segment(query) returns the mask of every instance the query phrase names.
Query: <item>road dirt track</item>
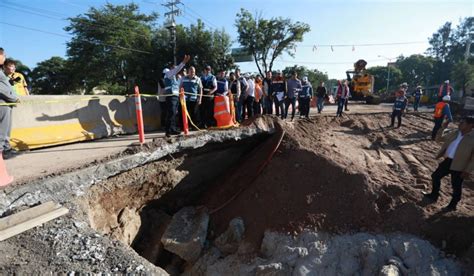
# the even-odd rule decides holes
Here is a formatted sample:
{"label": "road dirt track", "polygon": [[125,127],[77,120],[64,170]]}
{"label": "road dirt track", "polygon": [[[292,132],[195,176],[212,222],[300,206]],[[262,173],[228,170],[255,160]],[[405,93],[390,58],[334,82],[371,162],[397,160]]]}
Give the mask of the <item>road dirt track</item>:
{"label": "road dirt track", "polygon": [[[216,235],[225,230],[229,221],[239,215],[246,223],[246,240],[257,248],[266,228],[290,233],[299,232],[306,228],[337,233],[365,231],[379,233],[402,232],[415,234],[427,239],[447,252],[462,256],[468,253],[474,238],[474,222],[473,181],[466,181],[463,190],[463,198],[456,212],[445,213],[440,210],[449,203],[451,195],[450,179],[443,180],[440,200],[434,204],[424,201],[421,191],[431,189],[431,174],[438,164],[434,157],[441,144],[428,139],[433,124],[429,114],[406,114],[401,128],[389,128],[389,113],[346,115],[340,119],[330,116],[318,116],[308,120],[284,121],[282,125],[287,134],[273,159],[260,176],[249,185],[246,171],[237,169],[237,175],[243,182],[237,186],[248,186],[235,200],[211,216],[211,224]],[[232,188],[227,185],[214,187],[201,202],[211,209],[219,205],[229,196],[229,190],[239,191],[234,182]]]}

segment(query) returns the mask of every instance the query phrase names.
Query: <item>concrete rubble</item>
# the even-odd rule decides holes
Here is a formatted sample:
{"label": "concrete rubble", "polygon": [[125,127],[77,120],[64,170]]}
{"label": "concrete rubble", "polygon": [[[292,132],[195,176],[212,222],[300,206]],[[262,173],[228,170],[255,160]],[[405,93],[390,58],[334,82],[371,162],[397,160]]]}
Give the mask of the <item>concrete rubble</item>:
{"label": "concrete rubble", "polygon": [[256,258],[248,262],[240,260],[237,253],[225,257],[215,248],[211,248],[195,265],[191,274],[200,275],[243,275],[247,274],[266,275],[461,275],[460,269],[453,260],[445,258],[442,253],[428,242],[410,235],[401,234],[379,235],[360,233],[349,235],[338,235],[334,236],[323,233],[306,231],[295,237],[274,232],[267,231],[263,240],[260,252],[264,258]]}
{"label": "concrete rubble", "polygon": [[165,249],[172,252],[189,262],[193,262],[198,259],[204,246],[206,238],[209,221],[209,215],[206,210],[198,210],[193,207],[185,207],[175,214],[162,237],[161,240]]}

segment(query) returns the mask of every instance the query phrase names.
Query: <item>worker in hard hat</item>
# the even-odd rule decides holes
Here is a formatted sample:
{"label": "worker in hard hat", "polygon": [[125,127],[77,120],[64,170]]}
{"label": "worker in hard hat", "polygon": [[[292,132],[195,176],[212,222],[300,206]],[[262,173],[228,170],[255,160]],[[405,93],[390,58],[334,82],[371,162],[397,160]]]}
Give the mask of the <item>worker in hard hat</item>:
{"label": "worker in hard hat", "polygon": [[197,114],[200,106],[202,102],[202,97],[203,93],[201,80],[196,74],[195,67],[191,66],[188,71],[188,74],[181,79],[181,85],[180,85],[183,89],[185,93],[186,105],[187,111],[190,116],[193,123],[197,124]]}
{"label": "worker in hard hat", "polygon": [[[437,134],[441,127],[443,127],[443,129],[447,127],[449,123],[453,121],[452,115],[450,110],[449,101],[451,100],[449,95],[445,95],[442,100],[444,100],[442,102],[438,102],[435,106],[434,117],[434,126],[432,132],[432,137],[433,141],[435,139]],[[443,124],[444,118],[448,119]]]}
{"label": "worker in hard hat", "polygon": [[201,80],[203,87],[203,96],[202,103],[200,107],[201,127],[206,128],[214,125],[213,110],[214,106],[214,102],[213,98],[214,94],[217,89],[217,82],[216,77],[212,74],[212,70],[211,66],[207,65],[204,70],[202,77],[201,75]]}
{"label": "worker in hard hat", "polygon": [[309,119],[310,106],[310,102],[313,96],[313,89],[311,84],[309,81],[307,76],[304,76],[302,80],[302,87],[301,91],[298,95],[298,99],[300,114],[300,118],[307,118]]}
{"label": "worker in hard hat", "polygon": [[395,119],[396,116],[398,121],[397,127],[398,129],[401,125],[402,121],[402,115],[405,110],[407,106],[408,100],[405,95],[403,89],[402,91],[397,97],[393,106],[393,109],[391,117],[391,123],[390,127],[394,127]]}
{"label": "worker in hard hat", "polygon": [[176,135],[181,134],[176,125],[176,119],[178,111],[179,93],[179,81],[177,75],[184,67],[186,63],[190,60],[190,56],[186,54],[183,60],[177,67],[175,64],[173,64],[163,70],[165,87],[167,108],[167,115],[165,128],[166,136]]}
{"label": "worker in hard hat", "polygon": [[438,102],[442,102],[443,101],[443,97],[447,95],[450,96],[453,91],[453,89],[451,85],[449,80],[445,80],[445,82],[439,87],[438,94]]}
{"label": "worker in hard hat", "polygon": [[414,105],[413,103],[414,111],[417,112],[418,110],[420,101],[423,94],[422,87],[419,85],[418,85],[412,95],[413,95],[414,99]]}

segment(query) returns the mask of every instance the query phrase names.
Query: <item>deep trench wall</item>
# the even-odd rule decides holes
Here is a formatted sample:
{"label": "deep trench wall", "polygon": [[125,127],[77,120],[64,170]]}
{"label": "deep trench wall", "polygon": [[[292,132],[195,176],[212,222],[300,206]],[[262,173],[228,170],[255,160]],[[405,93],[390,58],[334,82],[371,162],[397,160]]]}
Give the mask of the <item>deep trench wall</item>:
{"label": "deep trench wall", "polygon": [[[20,97],[21,102],[13,109],[13,126],[11,138],[11,145],[18,149],[24,150],[101,138],[107,137],[116,134],[128,134],[137,132],[135,106],[134,97],[116,96],[71,96],[67,95],[55,96],[33,96]],[[145,131],[157,130],[160,125],[160,112],[159,103],[156,97],[142,97],[142,103]]]}

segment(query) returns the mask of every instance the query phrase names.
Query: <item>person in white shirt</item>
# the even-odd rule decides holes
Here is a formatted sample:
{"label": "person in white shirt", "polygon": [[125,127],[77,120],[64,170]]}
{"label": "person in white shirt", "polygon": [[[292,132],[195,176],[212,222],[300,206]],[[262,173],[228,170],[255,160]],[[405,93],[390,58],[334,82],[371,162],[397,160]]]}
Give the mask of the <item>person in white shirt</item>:
{"label": "person in white shirt", "polygon": [[441,179],[448,175],[451,175],[452,194],[452,198],[449,204],[443,209],[446,211],[456,210],[458,202],[461,200],[463,180],[469,178],[471,173],[474,169],[474,134],[472,130],[474,125],[474,117],[464,117],[459,124],[458,131],[454,131],[442,137],[441,137],[441,131],[438,133],[437,140],[443,140],[444,143],[438,153],[437,158],[443,157],[444,159],[432,175],[432,191],[429,193],[423,192],[424,196],[431,201],[437,201],[440,193]]}

